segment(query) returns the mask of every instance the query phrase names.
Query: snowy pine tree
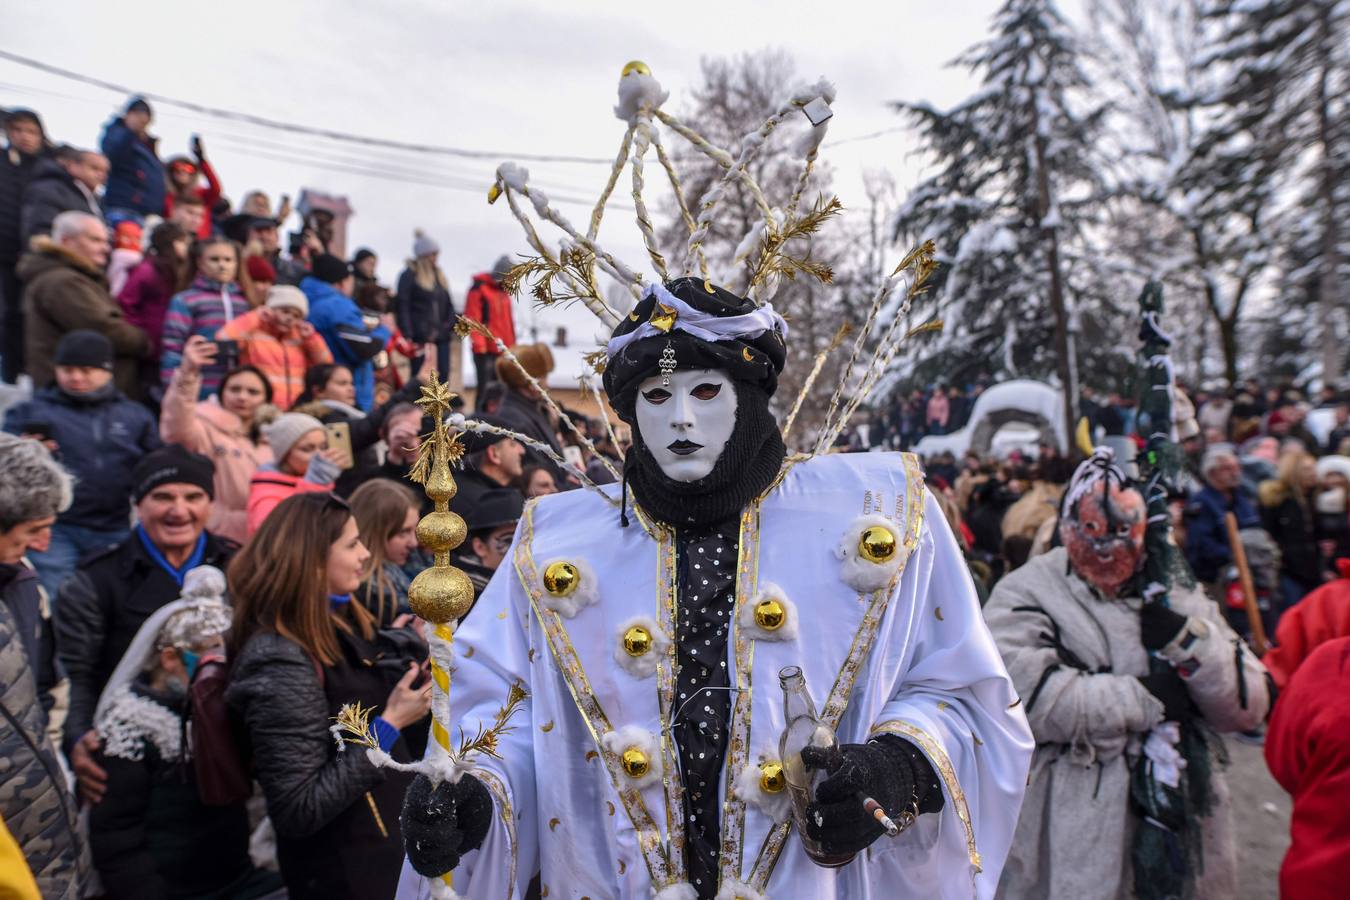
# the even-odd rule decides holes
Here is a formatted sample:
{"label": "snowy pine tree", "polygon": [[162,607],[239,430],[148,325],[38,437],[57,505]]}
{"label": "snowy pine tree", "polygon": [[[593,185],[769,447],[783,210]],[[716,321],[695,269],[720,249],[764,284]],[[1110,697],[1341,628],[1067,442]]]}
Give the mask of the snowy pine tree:
{"label": "snowy pine tree", "polygon": [[[1102,186],[1094,153],[1102,111],[1089,105],[1089,86],[1074,33],[1051,0],[1007,0],[994,17],[992,36],[955,60],[982,75],[978,91],[945,112],[923,103],[896,103],[917,126],[922,147],[932,157],[938,171],[911,193],[897,217],[897,235],[905,245],[927,237],[936,241],[942,269],[930,298],[916,308],[916,321],[936,313],[946,324],[940,339],[917,343],[905,363],[919,372],[965,380],[985,372],[999,376],[1058,377],[1073,405],[1076,358],[1068,350],[1071,326],[1095,327],[1096,292],[1102,288],[1089,267],[1088,236]],[[1119,341],[1106,340],[1080,347],[1085,365],[1098,369],[1100,356],[1130,352]]]}
{"label": "snowy pine tree", "polygon": [[1218,111],[1215,144],[1250,159],[1247,177],[1268,179],[1284,189],[1291,202],[1286,214],[1288,240],[1282,262],[1285,278],[1280,285],[1281,298],[1287,302],[1317,302],[1316,331],[1320,341],[1322,375],[1329,381],[1338,380],[1344,368],[1346,341],[1341,323],[1346,296],[1347,194],[1345,184],[1350,172],[1350,3],[1345,0],[1212,0],[1205,10],[1220,32],[1211,59],[1232,66],[1234,72],[1205,99]]}

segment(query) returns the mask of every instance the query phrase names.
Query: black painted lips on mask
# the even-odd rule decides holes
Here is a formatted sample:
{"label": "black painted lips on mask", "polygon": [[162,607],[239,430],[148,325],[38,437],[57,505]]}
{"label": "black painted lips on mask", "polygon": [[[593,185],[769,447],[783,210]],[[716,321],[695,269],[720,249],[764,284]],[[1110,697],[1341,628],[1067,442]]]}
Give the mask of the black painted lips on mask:
{"label": "black painted lips on mask", "polygon": [[738,381],[736,419],[732,434],[709,475],[692,483],[675,481],[664,474],[644,442],[638,427],[633,427],[633,446],[625,465],[625,474],[628,485],[641,508],[661,521],[674,526],[704,525],[721,521],[736,515],[771,484],[781,468],[786,451],[777,423],[769,410],[769,397],[761,387]]}

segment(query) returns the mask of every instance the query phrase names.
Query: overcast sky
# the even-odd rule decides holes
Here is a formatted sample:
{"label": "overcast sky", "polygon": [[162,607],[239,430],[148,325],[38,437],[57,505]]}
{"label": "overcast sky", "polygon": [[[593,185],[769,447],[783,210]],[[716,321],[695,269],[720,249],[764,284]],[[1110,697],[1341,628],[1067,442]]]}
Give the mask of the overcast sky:
{"label": "overcast sky", "polygon": [[[0,48],[134,89],[310,126],[404,141],[512,153],[614,158],[624,127],[612,114],[619,71],[629,59],[644,59],[671,95],[667,108],[684,110],[702,58],[773,48],[790,53],[802,78],[828,77],[839,89],[829,138],[843,142],[824,151],[844,205],[862,203],[862,173],[870,168],[893,171],[902,192],[921,172],[904,129],[866,140],[850,140],[903,125],[886,104],[895,98],[953,104],[973,87],[969,74],[945,64],[984,35],[995,2],[780,2],[773,4],[686,2],[677,4],[500,2],[265,2],[237,0],[227,6],[66,0],[62,4],[8,3]],[[347,196],[355,211],[348,247],[367,245],[379,252],[383,280],[395,279],[418,226],[436,238],[459,306],[471,274],[488,267],[498,254],[525,250],[518,227],[503,204],[489,207],[484,197],[497,163],[369,149],[217,119],[159,103],[154,124],[163,157],[186,151],[190,134],[199,133],[232,201],[254,188],[297,196],[301,185]],[[116,93],[0,61],[0,105],[29,105],[40,111],[54,140],[96,146],[101,126],[123,99]],[[533,178],[552,193],[594,198],[609,171],[599,164],[528,163]],[[648,270],[630,213],[615,213],[608,218],[601,239],[637,269]],[[565,214],[584,222],[587,208],[559,203]],[[398,174],[398,180],[363,174],[372,169]]]}

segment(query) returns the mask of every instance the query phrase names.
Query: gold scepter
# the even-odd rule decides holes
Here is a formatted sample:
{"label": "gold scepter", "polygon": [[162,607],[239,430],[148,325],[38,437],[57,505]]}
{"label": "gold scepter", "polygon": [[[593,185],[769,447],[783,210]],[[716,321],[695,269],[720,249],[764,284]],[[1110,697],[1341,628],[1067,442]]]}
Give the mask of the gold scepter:
{"label": "gold scepter", "polygon": [[[450,431],[446,421],[454,395],[432,369],[416,403],[434,422],[433,430],[421,446],[408,478],[422,486],[435,508],[418,522],[416,533],[420,544],[434,553],[434,564],[415,576],[407,594],[413,612],[433,626],[429,641],[432,682],[431,733],[436,751],[429,748],[426,760],[410,764],[398,763],[382,751],[369,728],[370,710],[353,703],[343,707],[332,729],[340,745],[350,742],[366,748],[377,765],[424,774],[436,781],[453,780],[469,769],[468,760],[476,752],[498,757],[498,740],[515,727],[508,722],[528,694],[520,683],[510,686],[505,703],[498,709],[490,727],[479,726],[474,736],[465,735],[461,728],[459,747],[451,745],[449,696],[455,626],[474,604],[474,588],[466,573],[451,564],[450,552],[463,543],[468,531],[463,517],[449,510],[449,502],[458,491],[450,467],[464,456],[464,448],[458,436]],[[450,872],[431,884],[433,898],[455,898]]]}

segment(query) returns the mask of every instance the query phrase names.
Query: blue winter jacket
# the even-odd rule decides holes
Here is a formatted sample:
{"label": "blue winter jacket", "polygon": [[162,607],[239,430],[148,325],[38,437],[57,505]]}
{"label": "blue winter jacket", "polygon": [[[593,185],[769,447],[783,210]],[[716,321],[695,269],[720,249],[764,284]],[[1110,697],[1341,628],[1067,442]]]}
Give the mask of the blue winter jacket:
{"label": "blue winter jacket", "polygon": [[1211,582],[1217,580],[1225,568],[1233,562],[1225,520],[1225,513],[1234,512],[1240,529],[1261,527],[1260,514],[1252,497],[1244,488],[1238,487],[1231,502],[1212,487],[1206,486],[1194,495],[1185,508],[1186,532],[1186,557],[1197,579],[1203,582]]}
{"label": "blue winter jacket", "polygon": [[156,152],[153,139],[148,143],[135,135],[120,117],[109,122],[102,137],[101,148],[111,165],[103,200],[104,208],[109,211],[117,209],[131,209],[142,215],[164,215],[166,191],[166,169]]}
{"label": "blue winter jacket", "polygon": [[308,320],[325,341],[337,364],[343,365],[352,371],[356,395],[356,404],[361,410],[370,411],[374,404],[374,368],[372,360],[387,345],[391,335],[388,329],[381,325],[369,329],[360,309],[352,299],[343,294],[334,286],[313,277],[305,277],[299,286],[307,297],[309,305]]}
{"label": "blue winter jacket", "polygon": [[145,454],[162,446],[155,417],[143,406],[129,400],[112,386],[84,397],[67,393],[55,385],[39,390],[30,401],[18,404],[6,412],[3,429],[15,435],[33,431],[33,426],[41,424],[59,447],[55,458],[76,478],[72,506],[58,517],[61,523],[101,530],[126,529],[129,525],[133,469]]}

